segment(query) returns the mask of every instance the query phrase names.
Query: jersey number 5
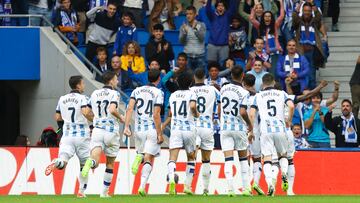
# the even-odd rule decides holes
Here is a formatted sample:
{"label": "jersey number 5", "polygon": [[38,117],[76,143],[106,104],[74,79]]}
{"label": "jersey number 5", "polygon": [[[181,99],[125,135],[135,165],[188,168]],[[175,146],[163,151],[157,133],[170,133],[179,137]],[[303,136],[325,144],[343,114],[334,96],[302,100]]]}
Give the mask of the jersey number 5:
{"label": "jersey number 5", "polygon": [[267,101],[267,105],[268,111],[269,109],[268,115],[273,117],[276,116],[277,111],[276,110],[275,104],[275,100],[269,100]]}

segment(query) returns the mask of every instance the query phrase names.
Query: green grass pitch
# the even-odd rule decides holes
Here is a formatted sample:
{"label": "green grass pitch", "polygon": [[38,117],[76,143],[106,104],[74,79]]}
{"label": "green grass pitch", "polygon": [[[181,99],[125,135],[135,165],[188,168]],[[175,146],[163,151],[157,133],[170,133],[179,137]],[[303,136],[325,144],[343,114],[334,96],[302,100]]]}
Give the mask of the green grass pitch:
{"label": "green grass pitch", "polygon": [[86,198],[82,199],[77,198],[71,195],[55,196],[38,196],[35,195],[31,196],[0,196],[0,203],[16,203],[20,202],[27,203],[68,203],[72,202],[79,203],[83,202],[86,203],[147,203],[237,203],[235,202],[244,203],[313,203],[360,203],[360,196],[295,196],[289,197],[285,196],[267,197],[262,196],[246,197],[236,196],[238,197],[230,197],[218,195],[214,196],[191,196],[179,195],[175,196],[161,195],[151,195],[143,197],[132,195],[119,195],[104,199],[97,196],[91,195]]}

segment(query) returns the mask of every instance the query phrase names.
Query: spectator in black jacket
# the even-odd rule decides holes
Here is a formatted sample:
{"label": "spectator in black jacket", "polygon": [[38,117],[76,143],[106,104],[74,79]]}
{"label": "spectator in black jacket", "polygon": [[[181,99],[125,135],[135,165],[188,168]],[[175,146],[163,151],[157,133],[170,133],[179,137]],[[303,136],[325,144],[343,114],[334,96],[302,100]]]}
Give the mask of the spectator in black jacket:
{"label": "spectator in black jacket", "polygon": [[155,24],[153,27],[152,35],[149,40],[149,41],[146,45],[145,56],[146,54],[146,59],[148,63],[153,60],[155,60],[159,62],[161,71],[167,73],[170,69],[170,61],[175,59],[174,58],[174,54],[173,49],[171,43],[167,41],[164,37],[164,28],[162,24]]}
{"label": "spectator in black jacket", "polygon": [[335,143],[336,147],[360,147],[360,136],[359,132],[360,124],[360,120],[355,117],[352,112],[352,104],[350,100],[344,99],[341,104],[342,115],[332,118],[332,111],[331,107],[329,111],[325,117],[325,124],[328,129],[332,131],[335,135]]}
{"label": "spectator in black jacket", "polygon": [[351,93],[353,104],[353,113],[356,118],[359,118],[358,115],[360,103],[360,57],[359,55],[355,69],[350,81],[350,85]]}

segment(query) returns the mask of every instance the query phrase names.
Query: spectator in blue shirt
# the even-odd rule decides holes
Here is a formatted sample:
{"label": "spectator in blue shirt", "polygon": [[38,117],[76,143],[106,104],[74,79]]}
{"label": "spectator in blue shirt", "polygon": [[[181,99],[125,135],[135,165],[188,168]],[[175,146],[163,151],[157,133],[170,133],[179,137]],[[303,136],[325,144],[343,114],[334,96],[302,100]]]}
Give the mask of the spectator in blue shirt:
{"label": "spectator in blue shirt", "polygon": [[117,55],[119,56],[122,54],[122,50],[125,44],[130,41],[135,41],[137,40],[136,29],[135,25],[133,23],[133,17],[131,13],[127,12],[126,12],[122,14],[122,19],[121,17],[122,23],[122,24],[118,29],[115,42],[114,44],[114,48],[113,55]]}
{"label": "spectator in blue shirt", "polygon": [[231,22],[231,18],[235,13],[237,9],[236,0],[230,0],[228,6],[224,0],[217,0],[215,4],[215,12],[212,8],[211,4],[212,0],[208,0],[206,6],[206,13],[211,25],[209,42],[208,49],[208,60],[217,61],[221,63],[227,58],[228,58],[229,52],[228,40],[229,32]]}
{"label": "spectator in blue shirt", "polygon": [[305,128],[309,130],[307,139],[312,148],[330,148],[330,141],[328,129],[326,128],[324,118],[328,111],[328,108],[320,105],[322,99],[322,95],[323,94],[319,93],[312,97],[312,105],[308,108],[310,109],[306,110],[304,116]]}

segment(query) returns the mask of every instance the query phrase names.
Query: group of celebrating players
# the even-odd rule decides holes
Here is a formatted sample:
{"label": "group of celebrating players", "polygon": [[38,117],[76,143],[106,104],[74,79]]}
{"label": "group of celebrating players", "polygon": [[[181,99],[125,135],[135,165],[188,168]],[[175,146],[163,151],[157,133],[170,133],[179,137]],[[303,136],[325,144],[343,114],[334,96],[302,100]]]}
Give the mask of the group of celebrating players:
{"label": "group of celebrating players", "polygon": [[[103,151],[106,157],[106,169],[104,175],[103,189],[99,197],[109,197],[109,188],[113,175],[114,162],[120,148],[120,123],[124,123],[124,136],[134,136],[137,154],[131,168],[133,175],[138,174],[138,168],[142,163],[141,182],[138,192],[141,196],[146,195],[145,187],[152,170],[155,157],[160,154],[161,145],[164,140],[163,131],[170,122],[170,127],[168,172],[169,194],[175,195],[177,182],[176,163],[180,149],[184,148],[187,154],[186,178],[184,182],[184,194],[194,194],[191,187],[195,169],[197,149],[201,150],[203,189],[203,194],[208,196],[211,173],[210,158],[214,145],[214,115],[218,115],[220,119],[220,133],[221,145],[225,160],[224,171],[227,184],[227,192],[229,196],[234,196],[233,176],[234,152],[237,151],[240,163],[242,186],[242,195],[251,197],[253,188],[260,196],[265,194],[259,186],[260,175],[263,169],[268,189],[267,195],[271,196],[275,195],[275,187],[279,169],[281,169],[282,188],[289,195],[293,195],[292,188],[295,170],[292,160],[294,152],[294,146],[291,126],[294,109],[293,99],[286,92],[276,89],[273,75],[267,73],[263,78],[262,92],[256,93],[254,88],[255,80],[254,76],[248,74],[244,75],[241,67],[237,66],[231,69],[232,82],[222,86],[219,92],[214,86],[204,84],[205,74],[204,69],[196,69],[194,73],[188,72],[181,73],[177,78],[178,90],[171,94],[169,101],[169,115],[162,125],[160,114],[164,100],[163,92],[156,87],[160,81],[160,71],[153,69],[148,72],[149,84],[135,89],[132,93],[124,116],[118,112],[120,95],[116,90],[118,79],[115,73],[106,71],[103,75],[104,87],[93,92],[89,99],[83,94],[85,86],[84,81],[81,76],[73,76],[68,80],[72,91],[61,97],[57,105],[55,117],[57,121],[64,121],[63,130],[58,157],[46,168],[45,175],[50,175],[54,169],[64,169],[70,158],[76,154],[80,162],[79,186],[78,197],[85,197],[85,193],[89,170],[97,167]],[[253,161],[253,174],[254,180],[252,186],[250,181],[249,150]],[[89,121],[93,123],[93,129],[90,137]],[[130,128],[133,114],[135,124]]]}

